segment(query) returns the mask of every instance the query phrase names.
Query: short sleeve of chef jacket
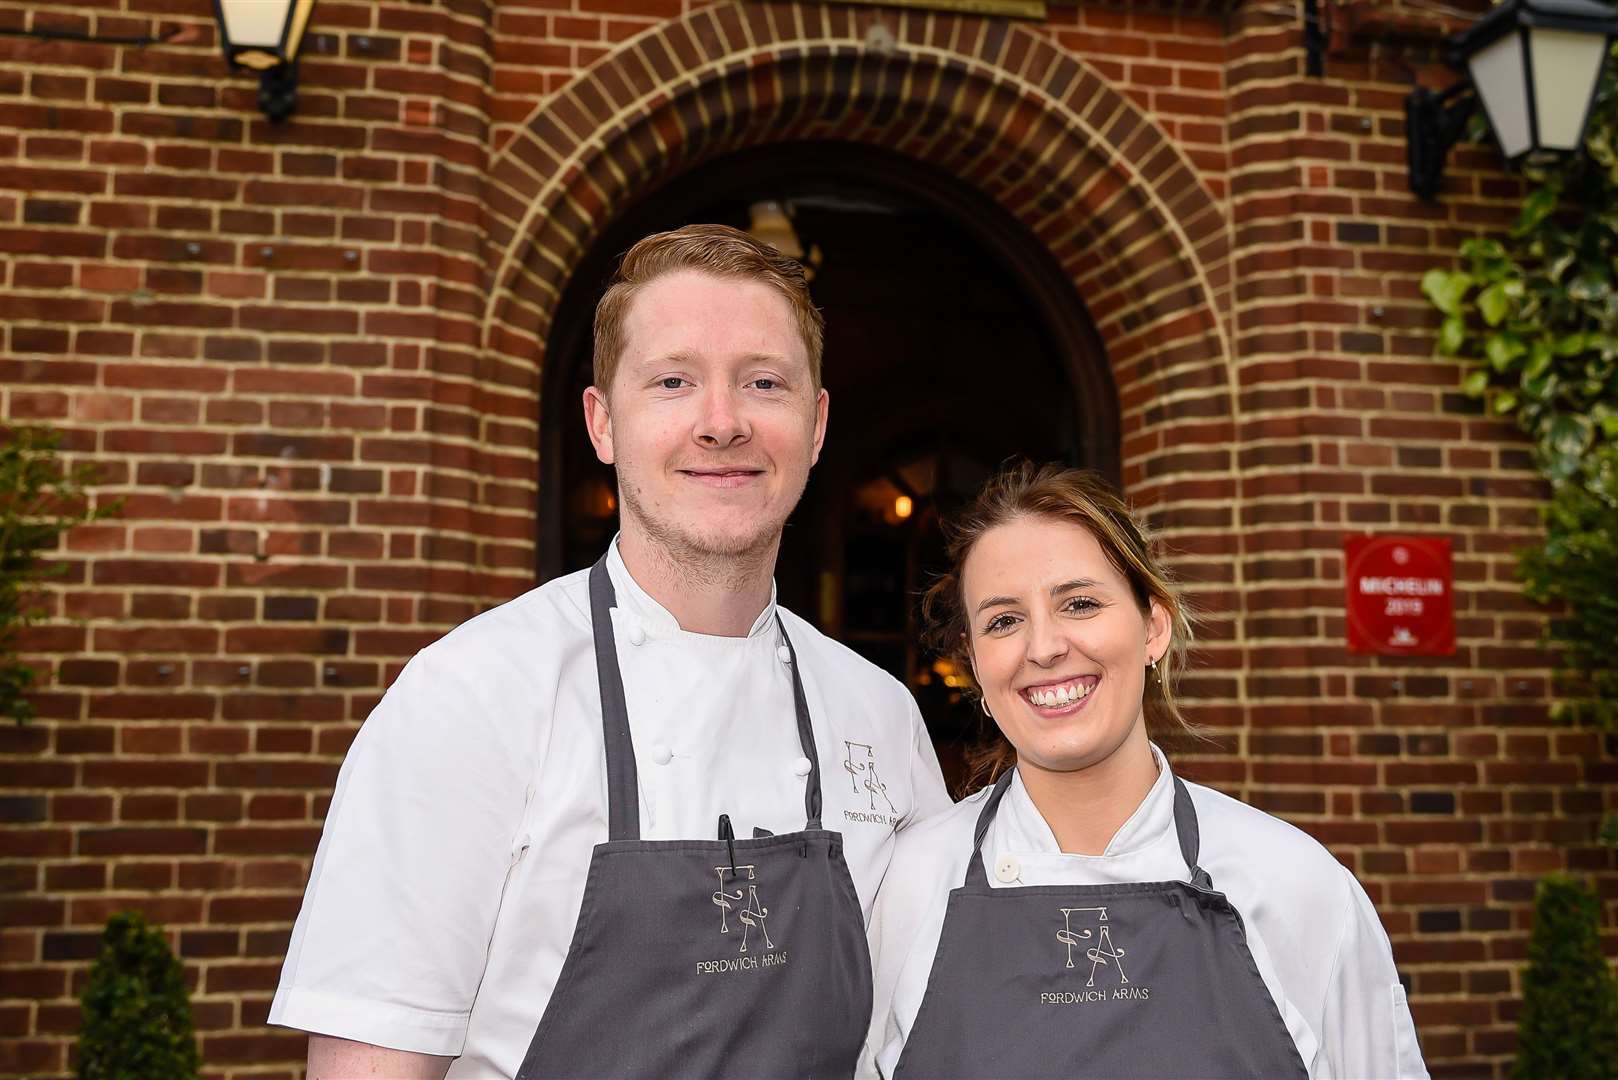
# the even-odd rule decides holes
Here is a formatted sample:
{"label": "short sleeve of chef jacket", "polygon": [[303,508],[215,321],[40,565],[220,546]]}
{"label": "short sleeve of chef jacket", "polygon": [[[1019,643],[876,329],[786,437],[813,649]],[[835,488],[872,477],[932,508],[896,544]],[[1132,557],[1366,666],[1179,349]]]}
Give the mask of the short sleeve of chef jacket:
{"label": "short sleeve of chef jacket", "polygon": [[516,858],[514,830],[523,817],[532,739],[543,737],[542,709],[532,725],[510,723],[512,688],[534,686],[533,671],[500,671],[516,659],[483,653],[475,666],[456,661],[460,650],[446,639],[413,658],[361,728],[344,762],[270,1018],[273,1023],[418,1053],[449,1056],[460,1054],[508,871]]}

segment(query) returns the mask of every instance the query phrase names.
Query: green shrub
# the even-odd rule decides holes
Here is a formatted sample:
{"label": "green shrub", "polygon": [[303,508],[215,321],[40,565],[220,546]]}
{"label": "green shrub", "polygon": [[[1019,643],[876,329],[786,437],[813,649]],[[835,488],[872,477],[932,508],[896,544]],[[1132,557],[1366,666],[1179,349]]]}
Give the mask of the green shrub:
{"label": "green shrub", "polygon": [[41,556],[55,548],[61,534],[80,523],[99,519],[117,511],[116,505],[87,508],[85,487],[95,481],[95,470],[87,465],[64,471],[57,454],[59,435],[44,428],[20,427],[0,430],[0,713],[23,723],[34,716],[35,709],[26,696],[36,681],[36,671],[15,658],[15,636],[19,629],[42,618],[45,612],[37,606],[36,586],[62,573],[63,567],[43,562]]}
{"label": "green shrub", "polygon": [[199,1062],[189,1001],[180,964],[161,933],[136,912],[128,911],[112,915],[105,929],[101,951],[82,995],[83,1026],[77,1046],[77,1076],[83,1080],[184,1080],[197,1077]]}
{"label": "green shrub", "polygon": [[1564,875],[1548,875],[1537,889],[1528,965],[1523,977],[1524,998],[1518,1026],[1518,1052],[1513,1075],[1518,1080],[1598,1080],[1618,1076],[1618,988],[1600,943],[1601,906],[1597,896],[1583,884]]}

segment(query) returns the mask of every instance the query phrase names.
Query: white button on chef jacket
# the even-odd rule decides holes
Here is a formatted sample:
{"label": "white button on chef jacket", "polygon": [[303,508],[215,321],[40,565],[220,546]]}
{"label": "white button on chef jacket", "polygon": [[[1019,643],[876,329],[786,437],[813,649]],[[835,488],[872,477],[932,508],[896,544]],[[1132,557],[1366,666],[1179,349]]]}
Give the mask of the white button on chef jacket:
{"label": "white button on chef jacket", "polygon": [[[449,1078],[515,1074],[555,984],[577,921],[592,847],[607,838],[606,776],[585,571],[546,584],[463,625],[415,656],[361,729],[342,768],[269,1022],[417,1053],[456,1056]],[[629,577],[614,542],[607,564],[617,596],[615,635],[637,756],[644,839],[713,838],[719,813],[728,813],[741,837],[758,827],[778,834],[803,828],[805,815],[790,667],[781,661],[773,600],[744,638],[689,634]],[[867,918],[891,854],[895,827],[949,806],[936,760],[915,704],[900,683],[781,609],[797,653],[815,732],[823,790],[825,827],[843,833],[845,857]]]}
{"label": "white button on chef jacket", "polygon": [[[1242,916],[1253,958],[1312,1077],[1426,1078],[1408,1007],[1378,915],[1354,877],[1311,837],[1275,818],[1202,786],[1187,783],[1198,817],[1201,865]],[[891,1077],[922,1002],[944,922],[948,896],[963,878],[986,789],[930,820],[924,828],[903,832],[870,925],[874,972],[875,1015],[857,1076]],[[1018,776],[1012,780],[984,839],[982,856],[991,888],[1189,880],[1173,821],[1173,778],[1164,756],[1153,746],[1161,770],[1152,789],[1100,856],[1064,854]],[[1131,967],[1131,980],[1149,984],[1150,974]]]}

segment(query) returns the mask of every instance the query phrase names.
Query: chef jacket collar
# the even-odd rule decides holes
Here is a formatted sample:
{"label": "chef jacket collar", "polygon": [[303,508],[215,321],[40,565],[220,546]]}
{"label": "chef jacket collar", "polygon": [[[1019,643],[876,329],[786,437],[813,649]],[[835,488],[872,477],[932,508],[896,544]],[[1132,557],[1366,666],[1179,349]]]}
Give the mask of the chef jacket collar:
{"label": "chef jacket collar", "polygon": [[1133,853],[1159,841],[1174,828],[1173,778],[1167,760],[1155,744],[1149,744],[1158,768],[1157,779],[1141,803],[1113,836],[1100,856],[1062,853],[1053,832],[1024,787],[1020,773],[1014,776],[997,815],[997,821],[1004,819],[1007,829],[999,849],[1024,853],[1061,854],[1070,859],[1103,858]]}
{"label": "chef jacket collar", "polygon": [[[616,593],[616,605],[621,615],[632,614],[651,637],[682,637],[704,641],[717,642],[744,640],[727,636],[698,634],[683,630],[674,615],[659,603],[634,580],[623,560],[619,548],[620,534],[615,534],[609,548],[606,565]],[[746,639],[757,638],[772,631],[776,613],[776,587],[772,579],[770,599],[753,623]]]}

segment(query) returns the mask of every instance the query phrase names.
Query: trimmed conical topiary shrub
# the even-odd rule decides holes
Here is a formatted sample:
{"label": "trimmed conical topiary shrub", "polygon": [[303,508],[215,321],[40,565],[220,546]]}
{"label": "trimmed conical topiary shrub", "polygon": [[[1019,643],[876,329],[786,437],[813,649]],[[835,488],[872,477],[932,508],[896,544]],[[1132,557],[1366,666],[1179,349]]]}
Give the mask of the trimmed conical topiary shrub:
{"label": "trimmed conical topiary shrub", "polygon": [[77,1076],[83,1080],[195,1080],[200,1064],[183,970],[160,931],[150,926],[139,912],[127,911],[113,915],[106,925],[100,955],[92,967],[82,998],[83,1024],[77,1047]]}
{"label": "trimmed conical topiary shrub", "polygon": [[1618,1076],[1618,986],[1600,943],[1601,906],[1597,896],[1582,883],[1564,875],[1550,875],[1540,882],[1536,896],[1528,966],[1523,977],[1524,999],[1518,1027],[1518,1052],[1513,1075],[1518,1080],[1602,1080]]}

